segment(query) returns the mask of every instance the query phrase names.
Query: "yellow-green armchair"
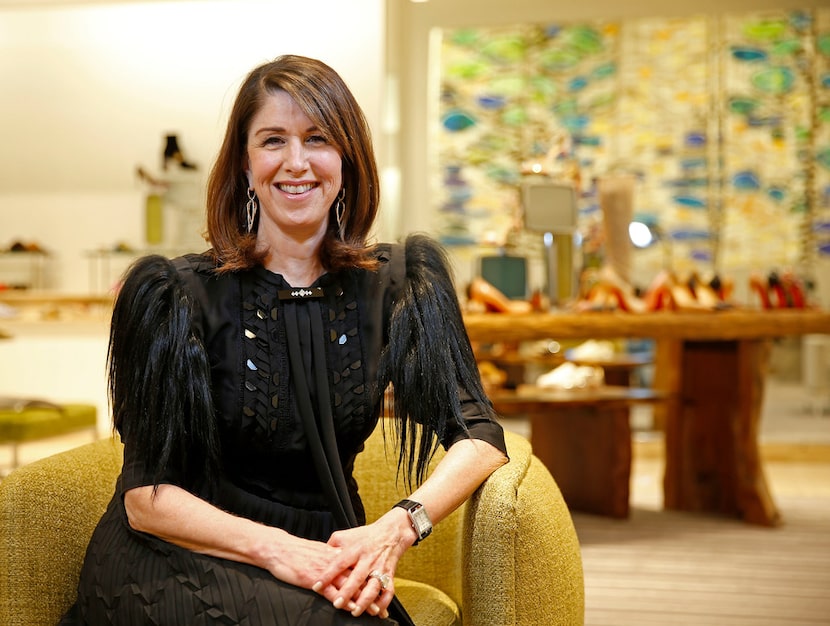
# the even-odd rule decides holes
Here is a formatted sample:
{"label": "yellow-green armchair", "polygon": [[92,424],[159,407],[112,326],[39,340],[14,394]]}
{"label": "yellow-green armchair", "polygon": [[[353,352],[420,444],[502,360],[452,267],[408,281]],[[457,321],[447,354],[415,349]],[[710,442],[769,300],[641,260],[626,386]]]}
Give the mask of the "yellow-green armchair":
{"label": "yellow-green armchair", "polygon": [[[396,586],[399,596],[419,626],[581,625],[584,621],[584,593],[582,564],[576,535],[568,510],[550,474],[532,453],[528,442],[515,434],[506,433],[510,463],[496,471],[465,506],[437,526],[431,537],[408,552],[398,567]],[[9,626],[54,625],[74,600],[75,588],[87,542],[112,493],[121,462],[121,445],[111,440],[101,440],[22,467],[0,482],[0,623]],[[396,464],[393,445],[386,445],[379,428],[358,459],[356,473],[369,519],[373,519],[406,495],[399,481],[394,480]]]}

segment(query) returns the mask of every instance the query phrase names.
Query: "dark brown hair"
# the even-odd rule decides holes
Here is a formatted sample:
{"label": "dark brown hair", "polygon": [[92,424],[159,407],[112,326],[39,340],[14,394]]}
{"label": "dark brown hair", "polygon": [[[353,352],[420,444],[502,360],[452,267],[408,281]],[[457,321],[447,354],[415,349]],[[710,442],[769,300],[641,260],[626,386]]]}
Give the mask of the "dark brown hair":
{"label": "dark brown hair", "polygon": [[329,66],[315,59],[286,54],[249,72],[240,89],[229,118],[224,140],[207,182],[207,229],[220,272],[249,268],[262,262],[268,250],[256,249],[255,233],[247,233],[246,208],[248,183],[245,174],[247,141],[251,123],[269,95],[280,90],[287,92],[326,138],[341,154],[343,183],[345,190],[344,231],[340,239],[333,206],[330,210],[329,227],[322,245],[321,256],[324,266],[331,271],[357,267],[370,268],[376,266],[367,239],[376,217],[379,201],[378,176],[369,126],[359,105],[341,77]]}

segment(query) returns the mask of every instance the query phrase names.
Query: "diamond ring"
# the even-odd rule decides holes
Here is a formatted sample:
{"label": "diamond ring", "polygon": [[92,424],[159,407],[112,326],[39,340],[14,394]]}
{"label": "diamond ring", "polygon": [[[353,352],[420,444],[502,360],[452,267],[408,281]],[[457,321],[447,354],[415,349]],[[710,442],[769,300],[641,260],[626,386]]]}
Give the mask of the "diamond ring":
{"label": "diamond ring", "polygon": [[369,574],[369,578],[373,578],[377,579],[380,584],[381,590],[385,591],[388,587],[391,581],[391,577],[387,574],[374,570]]}

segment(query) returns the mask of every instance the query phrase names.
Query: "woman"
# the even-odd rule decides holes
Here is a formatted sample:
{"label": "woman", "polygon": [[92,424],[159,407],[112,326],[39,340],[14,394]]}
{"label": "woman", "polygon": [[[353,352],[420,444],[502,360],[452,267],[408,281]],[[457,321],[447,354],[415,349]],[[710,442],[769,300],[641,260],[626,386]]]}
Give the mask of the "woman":
{"label": "woman", "polygon": [[[425,237],[413,236],[403,245],[367,245],[378,204],[378,180],[367,123],[347,87],[332,69],[312,59],[286,55],[253,70],[241,86],[208,187],[208,230],[212,250],[172,261],[155,256],[141,260],[129,271],[112,314],[109,363],[114,423],[125,444],[124,466],[112,502],[93,535],[81,575],[78,600],[66,620],[92,624],[195,624],[200,623],[309,624],[395,623],[393,578],[401,555],[458,506],[506,459],[503,434],[483,393],[443,254]],[[367,525],[352,472],[354,458],[375,427],[388,383],[395,388],[393,412],[400,437],[400,465],[418,486],[404,502]],[[438,442],[449,451],[427,480],[426,465]],[[422,427],[426,435],[415,446],[415,432]]]}

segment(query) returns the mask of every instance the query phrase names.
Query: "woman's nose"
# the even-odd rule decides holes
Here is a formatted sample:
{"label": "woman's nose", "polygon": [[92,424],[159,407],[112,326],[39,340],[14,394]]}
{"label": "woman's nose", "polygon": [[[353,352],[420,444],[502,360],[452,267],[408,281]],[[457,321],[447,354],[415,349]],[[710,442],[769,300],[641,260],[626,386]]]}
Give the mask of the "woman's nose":
{"label": "woman's nose", "polygon": [[286,155],[285,167],[291,172],[304,171],[307,167],[307,153],[305,147],[301,141],[297,140],[293,140],[288,143]]}

